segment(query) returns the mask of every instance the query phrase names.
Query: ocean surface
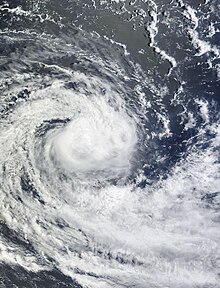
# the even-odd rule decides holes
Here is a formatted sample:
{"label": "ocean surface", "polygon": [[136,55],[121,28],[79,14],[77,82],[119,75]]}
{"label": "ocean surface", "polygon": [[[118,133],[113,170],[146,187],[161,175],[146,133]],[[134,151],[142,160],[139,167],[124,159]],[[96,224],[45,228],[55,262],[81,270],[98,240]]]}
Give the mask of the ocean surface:
{"label": "ocean surface", "polygon": [[0,0],[0,288],[51,288],[55,287],[96,288],[220,288],[220,12],[219,0],[47,0]]}

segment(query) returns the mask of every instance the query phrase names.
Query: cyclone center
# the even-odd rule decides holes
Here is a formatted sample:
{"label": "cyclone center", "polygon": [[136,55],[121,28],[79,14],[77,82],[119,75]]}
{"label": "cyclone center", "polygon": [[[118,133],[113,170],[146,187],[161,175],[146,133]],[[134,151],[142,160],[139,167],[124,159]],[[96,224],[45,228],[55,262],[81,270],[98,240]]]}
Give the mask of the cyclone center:
{"label": "cyclone center", "polygon": [[131,161],[135,148],[137,142],[136,127],[135,123],[125,112],[117,111],[106,103],[101,103],[101,105],[93,105],[86,107],[79,113],[77,117],[73,117],[72,121],[57,134],[53,141],[53,152],[54,156],[63,169],[73,172],[79,176],[86,174],[93,174],[98,171],[108,173],[108,175],[120,175],[128,173],[131,165]]}

